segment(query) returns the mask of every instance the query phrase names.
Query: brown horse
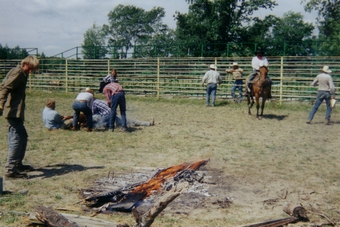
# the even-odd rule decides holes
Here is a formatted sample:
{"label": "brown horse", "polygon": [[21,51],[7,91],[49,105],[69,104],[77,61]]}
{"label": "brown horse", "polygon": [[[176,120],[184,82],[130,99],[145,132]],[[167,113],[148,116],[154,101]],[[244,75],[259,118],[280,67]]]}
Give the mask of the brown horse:
{"label": "brown horse", "polygon": [[[251,111],[250,110],[254,103],[254,98],[252,97],[255,97],[257,110],[256,117],[259,119],[261,119],[263,115],[263,111],[267,97],[270,92],[271,87],[269,79],[267,78],[268,68],[265,66],[260,66],[259,71],[252,81],[252,89],[249,94],[248,92],[247,98],[248,102],[248,114],[251,115]],[[260,102],[259,100],[261,96],[262,98],[261,113],[259,117],[259,110]],[[246,85],[247,87],[247,82]]]}

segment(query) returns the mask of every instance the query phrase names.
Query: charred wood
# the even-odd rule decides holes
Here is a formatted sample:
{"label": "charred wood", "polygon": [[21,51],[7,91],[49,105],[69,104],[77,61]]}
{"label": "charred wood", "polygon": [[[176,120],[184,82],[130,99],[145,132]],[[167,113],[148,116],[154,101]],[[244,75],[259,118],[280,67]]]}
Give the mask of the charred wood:
{"label": "charred wood", "polygon": [[79,225],[77,223],[70,221],[62,215],[57,212],[51,207],[40,206],[36,208],[36,218],[41,221],[45,223],[46,226],[57,227],[79,227]]}
{"label": "charred wood", "polygon": [[149,227],[154,221],[154,220],[167,206],[170,203],[179,196],[182,192],[188,188],[189,184],[188,182],[182,181],[184,182],[179,182],[176,186],[169,191],[165,192],[162,196],[156,198],[154,202],[151,206],[147,205],[142,205],[137,207],[132,210],[132,213],[135,218],[137,225],[135,226],[140,227]]}

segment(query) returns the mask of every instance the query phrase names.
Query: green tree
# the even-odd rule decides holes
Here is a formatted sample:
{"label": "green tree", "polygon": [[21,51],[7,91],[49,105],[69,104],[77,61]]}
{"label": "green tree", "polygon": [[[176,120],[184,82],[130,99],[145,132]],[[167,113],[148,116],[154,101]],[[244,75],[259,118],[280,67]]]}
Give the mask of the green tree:
{"label": "green tree", "polygon": [[152,38],[167,31],[167,26],[162,23],[162,19],[165,15],[164,9],[160,7],[155,7],[149,11],[130,5],[125,6],[123,5],[119,5],[109,12],[108,16],[109,20],[109,24],[103,26],[105,33],[108,38],[108,45],[114,48],[114,53],[120,53],[120,57],[122,58],[126,57],[129,50],[138,45],[147,45]]}
{"label": "green tree", "polygon": [[338,44],[340,41],[340,0],[301,0],[305,3],[305,11],[310,12],[315,9],[318,13],[318,19],[317,17],[319,32],[319,43],[320,41],[319,50],[319,55],[340,55],[340,48]]}
{"label": "green tree", "polygon": [[292,56],[299,55],[309,55],[314,53],[312,46],[311,48],[312,40],[312,35],[314,28],[313,24],[311,23],[304,22],[302,13],[294,13],[293,11],[289,11],[283,15],[283,18],[275,20],[271,28],[271,33],[267,39],[270,45],[267,49],[271,51],[271,55],[288,55]]}
{"label": "green tree", "polygon": [[8,55],[9,49],[7,45],[6,45],[3,47],[0,43],[0,59],[8,59]]}
{"label": "green tree", "polygon": [[274,0],[259,0],[255,1],[233,0],[196,0],[194,1],[186,1],[192,3],[189,7],[189,12],[183,14],[176,11],[175,18],[177,20],[176,39],[184,48],[183,55],[187,49],[190,55],[196,56],[200,53],[202,48],[207,51],[205,55],[212,56],[219,56],[226,51],[225,43],[239,42],[243,42],[244,25],[254,20],[253,13],[261,8],[272,9],[276,4]]}
{"label": "green tree", "polygon": [[147,44],[143,45],[138,45],[134,47],[134,52],[133,57],[139,58],[144,57],[168,57],[173,56],[176,51],[175,42],[175,31],[171,29],[166,28],[164,31],[154,35],[148,42]]}
{"label": "green tree", "polygon": [[102,29],[102,27],[98,26],[94,23],[93,26],[85,32],[84,36],[84,40],[82,46],[83,59],[98,59],[105,58],[106,53],[107,55],[107,50],[105,46],[105,34]]}

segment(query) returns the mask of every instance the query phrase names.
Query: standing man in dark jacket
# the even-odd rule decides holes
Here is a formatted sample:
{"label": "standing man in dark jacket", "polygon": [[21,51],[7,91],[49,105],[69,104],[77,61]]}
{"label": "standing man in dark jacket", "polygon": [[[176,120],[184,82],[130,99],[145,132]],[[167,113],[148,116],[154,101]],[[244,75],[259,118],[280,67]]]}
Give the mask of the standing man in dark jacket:
{"label": "standing man in dark jacket", "polygon": [[29,165],[23,165],[22,162],[25,156],[28,135],[24,125],[25,97],[26,97],[25,93],[28,76],[31,72],[39,67],[39,60],[33,56],[29,56],[21,61],[21,64],[9,71],[0,86],[0,115],[4,115],[9,124],[8,135],[8,142],[9,146],[8,153],[8,157],[6,163],[5,177],[10,178],[26,178],[27,176],[24,172],[33,170],[33,167]]}

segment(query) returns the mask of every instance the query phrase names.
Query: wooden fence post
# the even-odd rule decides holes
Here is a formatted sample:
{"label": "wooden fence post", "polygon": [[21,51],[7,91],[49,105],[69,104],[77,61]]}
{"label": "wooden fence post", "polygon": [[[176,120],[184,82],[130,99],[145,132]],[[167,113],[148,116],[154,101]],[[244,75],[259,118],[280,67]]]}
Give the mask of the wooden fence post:
{"label": "wooden fence post", "polygon": [[66,58],[65,63],[65,91],[67,95],[68,92],[68,61]]}
{"label": "wooden fence post", "polygon": [[282,104],[282,100],[283,86],[283,57],[281,57],[280,73],[280,94],[279,94],[280,96],[279,100],[280,105]]}
{"label": "wooden fence post", "polygon": [[157,61],[157,99],[160,99],[160,59],[158,56]]}

